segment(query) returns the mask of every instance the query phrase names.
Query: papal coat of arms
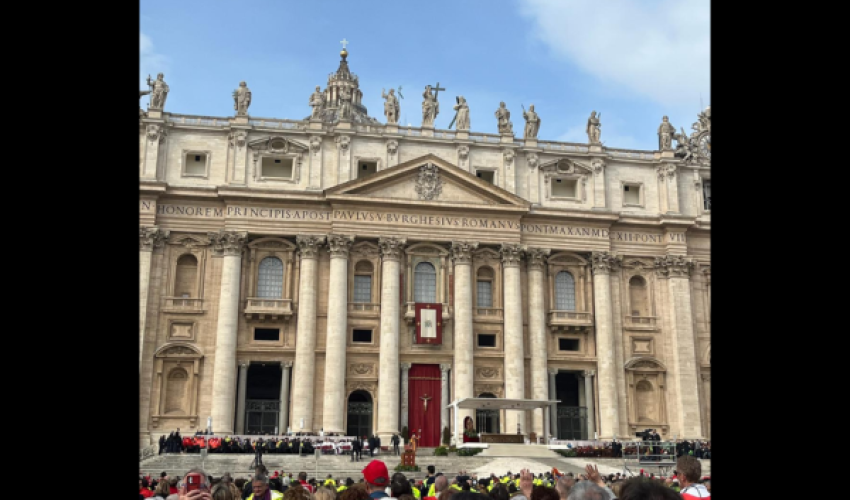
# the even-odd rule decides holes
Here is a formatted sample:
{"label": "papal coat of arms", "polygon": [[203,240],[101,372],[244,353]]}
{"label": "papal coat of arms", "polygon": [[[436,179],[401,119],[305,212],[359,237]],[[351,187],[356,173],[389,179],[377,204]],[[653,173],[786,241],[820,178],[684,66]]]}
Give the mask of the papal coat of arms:
{"label": "papal coat of arms", "polygon": [[442,183],[439,177],[437,166],[429,163],[420,167],[418,175],[415,182],[415,189],[421,200],[432,200],[437,198],[441,192],[442,188]]}

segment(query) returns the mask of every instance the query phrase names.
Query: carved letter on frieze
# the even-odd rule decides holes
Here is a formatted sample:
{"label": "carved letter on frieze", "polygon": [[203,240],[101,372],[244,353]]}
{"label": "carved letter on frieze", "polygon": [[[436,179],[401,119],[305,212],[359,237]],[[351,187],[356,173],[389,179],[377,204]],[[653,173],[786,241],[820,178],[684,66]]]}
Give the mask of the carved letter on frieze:
{"label": "carved letter on frieze", "polygon": [[527,165],[533,170],[538,166],[539,160],[538,155],[535,153],[530,153],[526,155]]}
{"label": "carved letter on frieze", "polygon": [[526,249],[525,245],[501,243],[500,251],[503,265],[506,267],[510,267],[519,266],[521,260]]}
{"label": "carved letter on frieze", "polygon": [[354,240],[354,236],[334,235],[330,235],[328,238],[328,246],[331,258],[339,257],[342,258],[348,258],[349,252]]}
{"label": "carved letter on frieze", "polygon": [[661,257],[656,257],[654,263],[657,275],[664,278],[669,277],[689,277],[691,271],[694,267],[694,261],[681,255],[668,255]]}
{"label": "carved letter on frieze", "polygon": [[161,230],[155,227],[139,227],[140,245],[140,250],[147,251],[151,251],[155,248],[161,247],[163,243],[169,234],[169,230]]}
{"label": "carved letter on frieze", "polygon": [[317,258],[319,249],[320,249],[326,238],[324,235],[296,235],[296,243],[302,258],[313,259]]}
{"label": "carved letter on frieze", "polygon": [[471,263],[472,257],[472,253],[478,246],[478,242],[458,241],[452,241],[452,245],[451,249],[452,253],[452,258],[456,264],[467,264]]}
{"label": "carved letter on frieze", "polygon": [[319,152],[321,148],[322,140],[322,138],[318,136],[311,136],[309,141],[310,147],[311,150],[314,154]]}
{"label": "carved letter on frieze", "polygon": [[550,253],[550,249],[528,248],[526,252],[527,265],[528,269],[544,269],[546,255],[547,257]]}
{"label": "carved letter on frieze", "polygon": [[391,155],[395,155],[398,149],[398,142],[394,140],[391,140],[386,143],[387,148],[387,152]]}
{"label": "carved letter on frieze", "polygon": [[433,164],[429,163],[419,167],[419,172],[415,180],[415,189],[419,196],[419,200],[433,200],[438,198],[442,189],[442,182],[440,178],[437,166]]}
{"label": "carved letter on frieze", "polygon": [[220,230],[218,233],[212,232],[208,233],[212,243],[214,254],[218,256],[227,255],[234,255],[239,256],[246,242],[247,236],[247,232],[237,232]]}
{"label": "carved letter on frieze", "polygon": [[338,136],[335,140],[338,149],[344,154],[348,151],[351,139],[347,136]]}
{"label": "carved letter on frieze", "polygon": [[592,269],[594,273],[602,273],[606,274],[617,269],[622,264],[622,259],[614,256],[607,252],[593,252],[591,257],[592,263]]}
{"label": "carved letter on frieze", "polygon": [[401,253],[406,243],[406,238],[386,237],[380,237],[379,240],[378,245],[380,249],[383,260],[399,260],[401,256]]}

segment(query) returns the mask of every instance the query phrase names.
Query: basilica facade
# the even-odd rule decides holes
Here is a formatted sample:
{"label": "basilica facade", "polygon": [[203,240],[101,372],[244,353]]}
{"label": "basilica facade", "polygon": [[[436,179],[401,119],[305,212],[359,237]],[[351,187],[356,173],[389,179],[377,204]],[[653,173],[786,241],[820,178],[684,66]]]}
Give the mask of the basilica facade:
{"label": "basilica facade", "polygon": [[303,119],[264,119],[248,115],[251,93],[244,81],[234,93],[233,117],[188,116],[166,112],[168,88],[162,75],[150,83],[151,104],[140,115],[140,445],[145,446],[178,427],[185,434],[211,426],[215,434],[318,432],[388,437],[404,429],[421,434],[420,446],[438,446],[444,427],[459,436],[447,404],[468,397],[560,400],[545,420],[542,410],[460,410],[460,421],[470,415],[479,431],[546,435],[563,439],[626,438],[653,427],[665,438],[710,438],[710,108],[700,114],[689,136],[661,122],[657,151],[622,150],[601,145],[598,118],[588,119],[588,144],[539,140],[533,110],[516,138],[508,114],[499,116],[499,134],[476,133],[463,127],[465,101],[455,107],[460,117],[454,130],[433,129],[440,96],[429,88],[423,93],[422,126],[398,126],[398,101],[389,93],[382,122],[370,116],[344,50],[337,71],[308,99],[313,112]]}

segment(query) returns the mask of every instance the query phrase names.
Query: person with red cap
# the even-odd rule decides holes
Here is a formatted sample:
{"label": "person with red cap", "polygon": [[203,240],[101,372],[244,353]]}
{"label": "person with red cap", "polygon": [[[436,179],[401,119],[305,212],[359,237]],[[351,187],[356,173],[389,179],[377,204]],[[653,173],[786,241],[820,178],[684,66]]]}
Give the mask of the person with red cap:
{"label": "person with red cap", "polygon": [[372,460],[362,471],[366,485],[366,491],[372,499],[388,497],[385,490],[389,484],[389,477],[388,470],[384,462],[377,460]]}

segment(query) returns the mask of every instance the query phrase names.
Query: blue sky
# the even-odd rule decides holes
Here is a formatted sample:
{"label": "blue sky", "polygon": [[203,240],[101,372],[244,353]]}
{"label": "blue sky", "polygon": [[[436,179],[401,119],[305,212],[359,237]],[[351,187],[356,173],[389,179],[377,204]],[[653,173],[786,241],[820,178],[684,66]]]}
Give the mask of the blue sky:
{"label": "blue sky", "polygon": [[542,121],[538,139],[586,142],[585,124],[592,109],[602,113],[602,140],[607,147],[657,149],[657,129],[663,115],[688,132],[700,109],[710,104],[710,10],[708,1],[604,0],[469,0],[412,2],[319,0],[301,1],[140,0],[140,90],[147,75],[163,72],[170,89],[165,111],[206,116],[233,116],[232,91],[245,79],[254,96],[249,112],[254,117],[301,119],[309,115],[308,98],[317,84],[325,88],[328,74],[338,69],[340,40],[347,38],[350,69],[358,75],[369,114],[384,123],[382,89],[403,87],[400,123],[421,124],[421,95],[426,84],[445,86],[436,127],[446,129],[453,116],[454,97],[463,94],[470,107],[471,130],[497,134],[496,109],[503,100],[511,112],[517,137],[522,137],[522,107],[533,103]]}

